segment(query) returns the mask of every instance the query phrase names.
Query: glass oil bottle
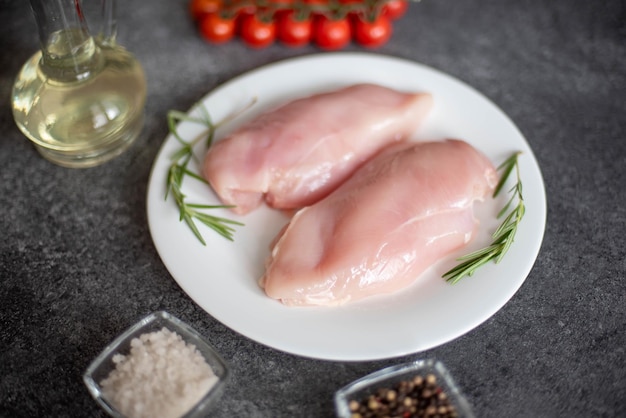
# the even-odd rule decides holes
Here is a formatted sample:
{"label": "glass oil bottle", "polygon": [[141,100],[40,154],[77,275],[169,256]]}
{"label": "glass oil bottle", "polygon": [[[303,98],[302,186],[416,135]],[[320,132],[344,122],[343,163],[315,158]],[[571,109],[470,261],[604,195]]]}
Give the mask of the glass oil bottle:
{"label": "glass oil bottle", "polygon": [[19,128],[34,144],[43,157],[59,165],[74,168],[96,166],[117,156],[129,147],[142,131],[146,91],[145,75],[141,66],[134,56],[115,43],[114,0],[102,0],[103,30],[98,36],[92,36],[89,31],[80,0],[30,0],[37,23],[42,48],[26,62],[17,76],[12,93],[12,105],[14,118]]}

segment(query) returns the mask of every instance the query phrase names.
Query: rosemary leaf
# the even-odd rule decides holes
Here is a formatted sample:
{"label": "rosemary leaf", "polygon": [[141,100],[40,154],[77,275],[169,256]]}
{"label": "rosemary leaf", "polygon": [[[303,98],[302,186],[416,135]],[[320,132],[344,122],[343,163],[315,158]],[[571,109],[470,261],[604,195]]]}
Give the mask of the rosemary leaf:
{"label": "rosemary leaf", "polygon": [[204,223],[209,224],[213,222],[219,223],[225,226],[229,224],[242,226],[243,223],[230,219],[216,216],[204,213],[194,212],[194,215],[196,218]]}
{"label": "rosemary leaf", "polygon": [[171,156],[171,160],[173,161],[177,161],[184,157],[184,156],[188,155],[189,151],[190,151],[188,147],[186,146],[184,146]]}
{"label": "rosemary leaf", "polygon": [[191,177],[208,185],[208,181],[199,175],[185,168],[184,173],[185,174]]}
{"label": "rosemary leaf", "polygon": [[230,205],[215,205],[197,204],[193,204],[189,203],[188,202],[187,207],[191,208],[208,209],[215,209],[226,208],[226,209],[230,208],[234,208],[236,206]]}
{"label": "rosemary leaf", "polygon": [[510,234],[507,238],[503,243],[502,247],[498,256],[495,261],[497,262],[495,263],[499,263],[506,254],[508,251],[513,242],[514,234]]}
{"label": "rosemary leaf", "polygon": [[511,206],[515,201],[516,196],[512,194],[510,198],[505,205],[500,211],[497,215],[497,217],[498,219],[505,215],[508,211]]}
{"label": "rosemary leaf", "polygon": [[475,258],[480,258],[486,255],[488,255],[492,253],[498,249],[498,245],[491,245],[483,248],[463,256],[458,259],[458,261],[469,260]]}
{"label": "rosemary leaf", "polygon": [[516,152],[499,165],[497,169],[498,171],[503,170],[499,181],[495,188],[493,193],[493,197],[497,197],[497,196],[506,182],[509,177],[512,170],[516,167],[517,163],[517,158],[520,152]]}
{"label": "rosemary leaf", "polygon": [[183,216],[183,218],[185,222],[190,228],[194,234],[200,241],[203,245],[207,245],[201,234],[194,223],[192,218],[189,214],[185,213]]}

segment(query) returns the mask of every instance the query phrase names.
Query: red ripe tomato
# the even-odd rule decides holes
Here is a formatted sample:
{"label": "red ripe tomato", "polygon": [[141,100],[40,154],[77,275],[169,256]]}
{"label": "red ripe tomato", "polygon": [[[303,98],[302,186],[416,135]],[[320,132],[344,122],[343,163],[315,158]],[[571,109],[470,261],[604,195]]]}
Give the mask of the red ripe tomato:
{"label": "red ripe tomato", "polygon": [[191,16],[193,20],[198,21],[208,14],[217,12],[221,9],[222,5],[222,0],[191,0],[189,3],[189,11]]}
{"label": "red ripe tomato", "polygon": [[386,43],[390,38],[392,34],[392,25],[389,19],[385,15],[380,15],[373,21],[358,19],[355,22],[354,33],[354,37],[357,43],[358,43],[365,47],[372,48],[378,47]]}
{"label": "red ripe tomato", "polygon": [[241,18],[240,36],[247,45],[254,48],[262,48],[268,46],[274,42],[275,38],[276,29],[274,21],[272,20],[265,21],[260,19],[255,13],[251,15],[243,15]]}
{"label": "red ripe tomato", "polygon": [[331,19],[324,15],[319,15],[315,17],[313,25],[313,38],[315,42],[320,48],[328,50],[334,50],[341,49],[349,43],[351,39],[351,30],[349,22],[346,18],[336,19]]}
{"label": "red ripe tomato", "polygon": [[294,10],[288,10],[278,16],[277,25],[277,36],[279,40],[287,46],[296,47],[307,45],[310,42],[312,33],[312,22],[309,17],[299,18]]}
{"label": "red ripe tomato", "polygon": [[200,33],[204,38],[213,43],[224,43],[232,39],[235,33],[235,29],[236,27],[234,18],[225,17],[220,13],[210,13],[202,18],[199,25]]}
{"label": "red ripe tomato", "polygon": [[382,9],[382,13],[390,19],[393,20],[397,19],[403,16],[406,12],[409,6],[408,1],[406,0],[389,0],[385,2],[385,3]]}

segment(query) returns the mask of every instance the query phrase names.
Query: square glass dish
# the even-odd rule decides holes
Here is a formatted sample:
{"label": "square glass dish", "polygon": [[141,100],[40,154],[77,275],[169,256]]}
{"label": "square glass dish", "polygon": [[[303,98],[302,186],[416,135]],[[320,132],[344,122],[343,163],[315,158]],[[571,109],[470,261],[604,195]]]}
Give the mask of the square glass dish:
{"label": "square glass dish", "polygon": [[83,376],[83,380],[93,398],[110,415],[117,418],[160,417],[181,417],[190,418],[204,416],[219,397],[229,374],[229,368],[214,348],[195,330],[167,312],[160,311],[147,316],[128,329],[105,348],[89,366]]}
{"label": "square glass dish", "polygon": [[404,416],[417,417],[422,411],[429,416],[475,418],[470,406],[442,362],[434,360],[416,360],[416,361],[388,367],[370,374],[352,382],[336,392],[335,397],[336,414],[340,418],[349,418],[357,416]]}

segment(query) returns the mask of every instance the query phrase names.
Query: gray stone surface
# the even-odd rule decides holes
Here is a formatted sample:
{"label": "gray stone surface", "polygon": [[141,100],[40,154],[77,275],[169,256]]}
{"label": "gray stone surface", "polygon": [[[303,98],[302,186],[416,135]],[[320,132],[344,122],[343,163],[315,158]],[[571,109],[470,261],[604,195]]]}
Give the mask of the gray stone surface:
{"label": "gray stone surface", "polygon": [[216,47],[201,41],[187,15],[187,0],[119,1],[119,41],[142,60],[149,82],[146,126],[140,138],[126,154],[105,165],[84,171],[59,168],[42,159],[14,125],[9,106],[11,84],[21,65],[37,48],[36,28],[26,1],[0,0],[0,333],[0,417],[61,417],[104,416],[82,385],[81,375],[91,360],[115,336],[146,313],[165,308],[207,335],[233,367],[233,374],[214,417],[332,417],[334,391],[351,380],[388,365],[416,358],[437,358],[448,366],[480,417],[626,417],[626,98],[626,3],[621,0],[586,1],[582,0],[425,0],[411,5],[408,14],[395,24],[395,37],[377,52],[418,61],[448,73],[472,85],[500,106],[514,121],[531,144],[542,169],[548,197],[547,229],[539,258],[524,285],[500,311],[476,329],[444,346],[401,358],[370,362],[330,362],[297,357],[260,345],[225,327],[194,304],[170,276],[152,244],[146,218],[146,189],[151,165],[167,132],[165,116],[168,109],[187,109],[207,92],[236,75],[280,59],[321,52],[315,48],[289,49],[279,45],[252,51],[238,41]]}

